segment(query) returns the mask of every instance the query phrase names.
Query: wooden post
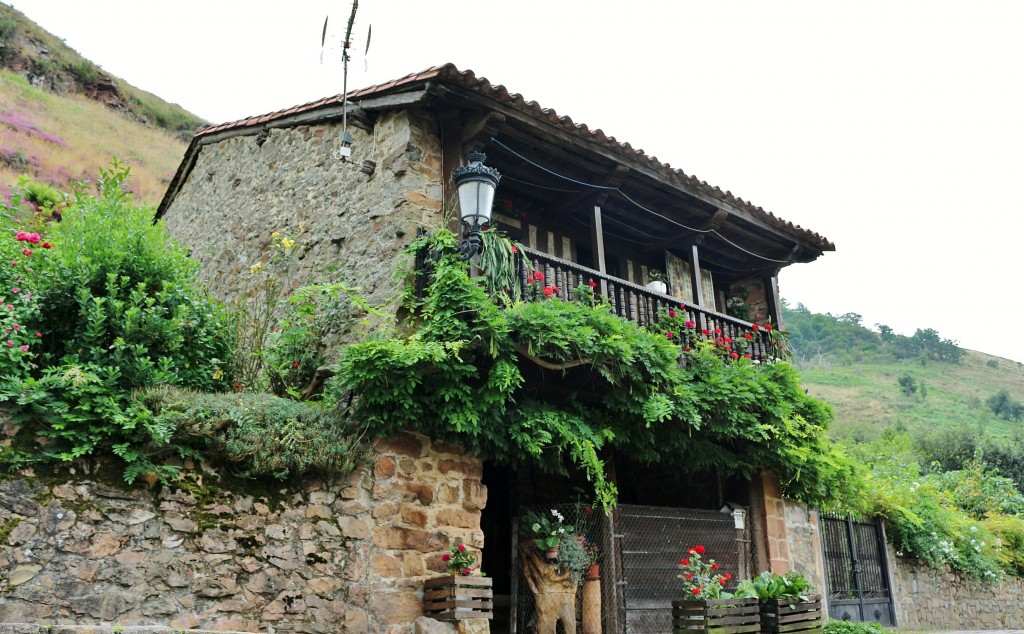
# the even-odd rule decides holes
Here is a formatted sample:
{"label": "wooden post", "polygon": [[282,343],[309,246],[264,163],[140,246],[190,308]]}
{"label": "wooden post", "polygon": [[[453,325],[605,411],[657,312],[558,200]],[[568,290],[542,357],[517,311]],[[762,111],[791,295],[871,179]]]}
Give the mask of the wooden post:
{"label": "wooden post", "polygon": [[697,245],[692,245],[687,253],[687,257],[691,272],[692,295],[696,304],[701,307],[705,307],[705,302],[701,279],[701,271]]}
{"label": "wooden post", "polygon": [[778,271],[776,270],[772,275],[764,279],[765,295],[768,314],[772,321],[773,327],[781,330],[784,328],[783,323],[782,310],[778,287]]}
{"label": "wooden post", "polygon": [[[601,209],[599,206],[595,206],[593,220],[591,224],[591,237],[594,265],[594,267],[601,273],[605,275],[607,271],[606,267]],[[608,294],[608,288],[606,280],[600,279],[600,294],[606,298]]]}
{"label": "wooden post", "polygon": [[441,147],[442,145],[441,179],[443,184],[442,193],[443,197],[442,206],[442,213],[451,213],[449,220],[449,229],[458,235],[461,233],[461,224],[457,206],[457,190],[452,179],[452,172],[462,165],[462,128],[461,121],[458,111],[444,111],[440,117]]}

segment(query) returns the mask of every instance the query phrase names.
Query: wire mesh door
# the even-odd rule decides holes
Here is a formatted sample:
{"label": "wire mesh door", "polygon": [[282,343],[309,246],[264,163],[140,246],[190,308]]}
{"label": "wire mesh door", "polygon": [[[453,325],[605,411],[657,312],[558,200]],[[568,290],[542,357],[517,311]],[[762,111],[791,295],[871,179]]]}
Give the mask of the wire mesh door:
{"label": "wire mesh door", "polygon": [[618,567],[618,580],[611,607],[618,612],[609,619],[621,624],[615,631],[631,633],[671,632],[671,601],[683,598],[683,581],[678,578],[680,571],[679,561],[685,556],[687,549],[699,544],[706,548],[705,560],[714,558],[720,566],[720,571],[732,573],[734,579],[725,589],[733,589],[738,579],[749,576],[750,562],[748,528],[738,528],[734,513],[645,506],[619,505],[614,514],[614,546]]}

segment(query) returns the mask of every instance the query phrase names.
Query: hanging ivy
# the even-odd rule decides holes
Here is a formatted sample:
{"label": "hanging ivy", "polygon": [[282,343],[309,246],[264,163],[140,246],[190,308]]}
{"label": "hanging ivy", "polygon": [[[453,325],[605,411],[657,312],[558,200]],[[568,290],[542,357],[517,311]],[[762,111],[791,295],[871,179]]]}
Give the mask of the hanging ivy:
{"label": "hanging ivy", "polygon": [[[616,488],[606,477],[601,451],[610,448],[643,462],[674,464],[687,471],[715,468],[726,474],[751,475],[761,467],[776,471],[788,496],[815,504],[840,496],[852,480],[849,460],[824,436],[832,413],[827,405],[803,393],[795,371],[786,363],[760,365],[743,358],[732,361],[710,342],[696,342],[683,353],[677,342],[618,317],[588,288],[575,289],[582,302],[540,297],[538,301],[524,301],[495,284],[508,270],[471,278],[455,247],[456,237],[447,231],[417,240],[409,249],[434,264],[423,296],[406,295],[410,318],[404,335],[390,333],[347,347],[334,384],[355,394],[355,414],[367,423],[371,432],[384,438],[407,428],[462,446],[483,458],[513,465],[532,461],[550,473],[565,473],[570,464],[580,468],[593,482],[596,502],[607,509],[615,504]],[[514,246],[507,242],[499,256],[484,263],[507,267]]]}

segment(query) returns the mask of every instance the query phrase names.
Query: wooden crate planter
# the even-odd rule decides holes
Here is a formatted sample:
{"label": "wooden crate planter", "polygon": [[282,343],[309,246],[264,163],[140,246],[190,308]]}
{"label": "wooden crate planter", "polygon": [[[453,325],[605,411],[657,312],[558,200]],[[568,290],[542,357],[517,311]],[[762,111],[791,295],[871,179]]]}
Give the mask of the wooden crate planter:
{"label": "wooden crate planter", "polygon": [[450,575],[424,581],[424,612],[426,616],[439,620],[486,619],[493,619],[493,579],[488,577]]}
{"label": "wooden crate planter", "polygon": [[795,602],[791,600],[779,599],[771,600],[761,604],[761,634],[820,633],[823,629],[823,616],[820,595],[810,595],[807,602]]}
{"label": "wooden crate planter", "polygon": [[726,599],[693,601],[679,600],[672,602],[673,634],[684,634],[694,632],[702,632],[708,634],[754,634],[761,631],[759,603],[756,598],[735,599]]}

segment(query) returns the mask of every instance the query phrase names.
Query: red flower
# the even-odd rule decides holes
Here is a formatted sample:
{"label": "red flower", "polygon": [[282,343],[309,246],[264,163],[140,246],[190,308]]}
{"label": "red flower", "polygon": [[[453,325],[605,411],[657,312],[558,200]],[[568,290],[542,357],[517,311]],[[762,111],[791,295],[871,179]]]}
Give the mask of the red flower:
{"label": "red flower", "polygon": [[535,278],[533,276],[529,276],[527,279],[527,283],[529,283],[531,284],[535,282]]}
{"label": "red flower", "polygon": [[685,352],[690,352],[691,350],[692,349],[688,346],[687,346],[683,348],[684,353]]}
{"label": "red flower", "polygon": [[734,360],[739,358],[739,355],[735,352],[733,352],[729,354],[730,358],[734,359]]}
{"label": "red flower", "polygon": [[758,324],[754,323],[751,328],[753,332],[758,332],[760,328]]}
{"label": "red flower", "polygon": [[772,329],[772,328],[771,324],[765,324],[764,328],[765,328],[766,331],[771,331]]}
{"label": "red flower", "polygon": [[744,353],[744,358],[751,359],[752,357],[750,353]]}
{"label": "red flower", "polygon": [[689,561],[687,558],[684,558],[680,560],[680,564],[684,566],[688,566],[690,562]]}
{"label": "red flower", "polygon": [[701,332],[703,336],[709,336],[709,330],[705,329],[702,329]]}
{"label": "red flower", "polygon": [[49,249],[52,248],[53,245],[51,243],[47,242],[43,242],[41,246],[45,249]]}
{"label": "red flower", "polygon": [[534,277],[539,281],[543,281],[545,280],[545,276],[543,272],[539,271],[535,271],[534,273]]}
{"label": "red flower", "polygon": [[706,551],[705,547],[702,545],[697,545],[691,549],[694,552],[700,555],[704,555]]}
{"label": "red flower", "polygon": [[693,578],[693,574],[691,573],[686,573],[682,576],[687,580],[691,580]]}
{"label": "red flower", "polygon": [[588,284],[592,289],[597,287],[598,284],[594,281],[592,280],[588,282]]}
{"label": "red flower", "polygon": [[518,253],[518,250],[516,246],[512,245],[511,248],[512,253]]}
{"label": "red flower", "polygon": [[701,589],[699,587],[695,587],[691,589],[691,593],[695,596],[700,594],[701,593]]}
{"label": "red flower", "polygon": [[33,253],[31,250],[26,248],[22,250],[22,254],[27,257],[31,257]]}
{"label": "red flower", "polygon": [[744,333],[744,338],[748,340],[752,340],[753,337],[752,334],[748,333]]}
{"label": "red flower", "polygon": [[729,344],[733,343],[733,342],[732,338],[728,337],[725,337],[724,340],[725,343]]}
{"label": "red flower", "polygon": [[689,320],[684,323],[685,328],[691,328],[689,329],[695,328],[695,322],[691,320]]}
{"label": "red flower", "polygon": [[672,339],[673,338],[673,334],[671,331],[667,331],[665,334],[668,339]]}
{"label": "red flower", "polygon": [[720,577],[718,580],[721,585],[723,586],[727,584],[727,579],[724,577]]}
{"label": "red flower", "polygon": [[668,311],[668,315],[670,318],[674,318],[676,316],[676,312],[672,309],[669,309]]}
{"label": "red flower", "polygon": [[724,578],[731,581],[732,577],[731,573],[726,572],[725,574],[724,572]]}
{"label": "red flower", "polygon": [[555,287],[550,286],[546,286],[543,290],[543,292],[546,297],[550,297],[556,292],[557,288]]}
{"label": "red flower", "polygon": [[472,572],[470,568],[467,568],[462,571],[462,575],[465,576],[471,576]]}
{"label": "red flower", "polygon": [[711,570],[716,570],[719,568],[719,564],[716,562],[711,564]]}
{"label": "red flower", "polygon": [[301,364],[297,361],[296,361],[294,362],[293,363],[293,368],[298,368],[300,365]]}
{"label": "red flower", "polygon": [[463,544],[459,544],[457,547],[458,551],[463,552],[467,549],[465,547]]}
{"label": "red flower", "polygon": [[446,553],[442,554],[441,559],[442,561],[447,562],[449,561],[451,557],[449,553]]}
{"label": "red flower", "polygon": [[715,328],[713,332],[714,332],[715,335],[719,335],[723,333],[722,332],[720,328]]}

